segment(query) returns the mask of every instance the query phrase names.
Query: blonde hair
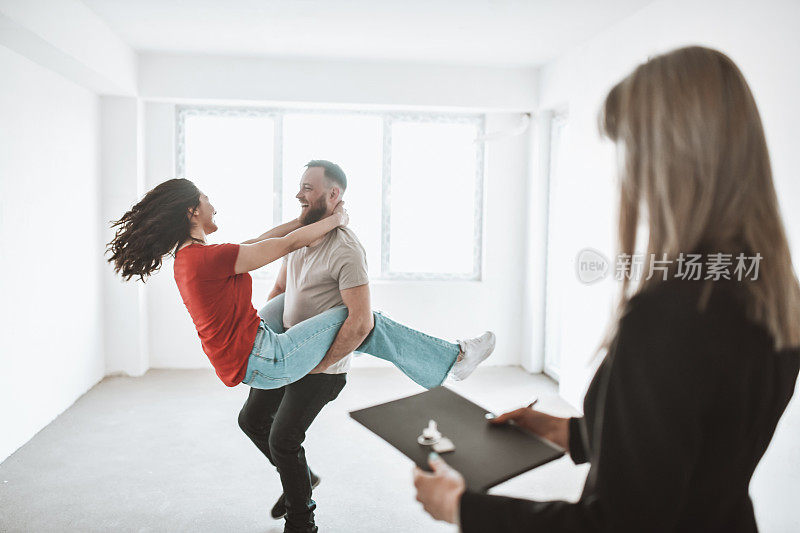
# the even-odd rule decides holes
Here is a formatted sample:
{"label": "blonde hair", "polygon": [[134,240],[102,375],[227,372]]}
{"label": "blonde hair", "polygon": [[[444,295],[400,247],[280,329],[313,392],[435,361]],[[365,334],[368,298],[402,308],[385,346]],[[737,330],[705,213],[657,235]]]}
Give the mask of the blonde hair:
{"label": "blonde hair", "polygon": [[[747,318],[762,326],[771,334],[776,350],[800,346],[800,285],[794,272],[773,183],[769,156],[759,112],[746,80],[731,59],[716,50],[696,46],[679,49],[652,59],[637,68],[610,91],[601,110],[600,125],[602,132],[624,149],[624,164],[621,173],[618,237],[619,253],[633,255],[640,212],[645,208],[649,234],[646,253],[676,261],[679,253],[705,251],[762,256],[757,279],[739,283],[745,290]],[[659,276],[643,279],[633,291],[628,276],[624,276],[615,316],[600,348],[608,348],[616,332],[617,324],[631,297],[664,281]],[[705,305],[714,282],[706,282],[699,306]]]}

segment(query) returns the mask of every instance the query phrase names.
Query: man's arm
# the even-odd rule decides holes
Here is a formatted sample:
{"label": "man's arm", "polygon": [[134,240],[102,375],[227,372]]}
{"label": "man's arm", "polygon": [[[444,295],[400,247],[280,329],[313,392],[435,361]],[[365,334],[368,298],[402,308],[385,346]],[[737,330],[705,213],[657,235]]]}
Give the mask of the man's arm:
{"label": "man's arm", "polygon": [[302,226],[298,219],[294,219],[269,230],[256,238],[244,241],[239,244],[252,244],[268,238],[273,238],[282,237]]}
{"label": "man's arm", "polygon": [[279,295],[284,293],[286,289],[287,275],[287,263],[285,259],[281,263],[281,267],[273,288],[268,297],[268,301]]}
{"label": "man's arm", "polygon": [[310,373],[320,373],[349,354],[362,343],[372,330],[374,326],[374,321],[370,301],[369,285],[365,284],[340,291],[343,301],[349,312],[348,316],[323,359]]}

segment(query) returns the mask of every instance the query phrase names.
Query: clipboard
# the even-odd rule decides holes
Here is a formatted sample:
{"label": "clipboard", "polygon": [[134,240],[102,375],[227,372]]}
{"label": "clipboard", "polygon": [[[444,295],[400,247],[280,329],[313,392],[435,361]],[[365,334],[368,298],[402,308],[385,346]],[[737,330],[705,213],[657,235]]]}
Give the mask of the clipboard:
{"label": "clipboard", "polygon": [[454,443],[455,450],[441,455],[445,461],[464,476],[468,489],[484,492],[492,487],[564,455],[564,449],[514,425],[492,425],[484,418],[488,411],[447,388],[441,386],[424,392],[378,405],[350,412],[351,417],[411,459],[423,470],[430,471],[427,461],[432,448],[418,443],[417,438],[431,419],[436,421],[440,432]]}

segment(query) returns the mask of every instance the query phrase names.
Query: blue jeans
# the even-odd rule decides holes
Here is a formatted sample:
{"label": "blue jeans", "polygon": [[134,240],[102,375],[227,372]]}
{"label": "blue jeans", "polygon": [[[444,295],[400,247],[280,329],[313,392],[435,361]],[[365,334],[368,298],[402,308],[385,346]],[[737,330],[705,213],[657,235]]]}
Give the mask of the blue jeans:
{"label": "blue jeans", "polygon": [[[284,295],[279,295],[268,302],[260,312],[261,320],[252,351],[249,356],[248,365],[243,383],[257,389],[275,389],[296,381],[306,375],[322,360],[348,315],[347,307],[338,306],[297,324],[284,332],[282,324]],[[374,312],[375,327],[356,350],[389,361],[415,382],[428,389],[441,385],[455,362],[460,350],[458,345],[425,334],[393,321],[379,312]]]}

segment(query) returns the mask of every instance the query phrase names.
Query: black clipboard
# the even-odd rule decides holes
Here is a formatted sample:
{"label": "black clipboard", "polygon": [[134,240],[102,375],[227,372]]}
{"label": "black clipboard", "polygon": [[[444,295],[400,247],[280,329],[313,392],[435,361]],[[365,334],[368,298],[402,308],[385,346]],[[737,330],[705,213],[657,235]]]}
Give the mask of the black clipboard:
{"label": "black clipboard", "polygon": [[455,443],[455,451],[441,454],[448,464],[461,473],[470,489],[483,491],[564,455],[563,449],[514,425],[493,425],[488,423],[485,416],[488,411],[445,387],[438,387],[431,390],[382,404],[350,412],[352,418],[383,439],[408,457],[424,470],[431,470],[427,463],[431,447],[419,444],[417,438],[431,419],[436,421],[440,432]]}

